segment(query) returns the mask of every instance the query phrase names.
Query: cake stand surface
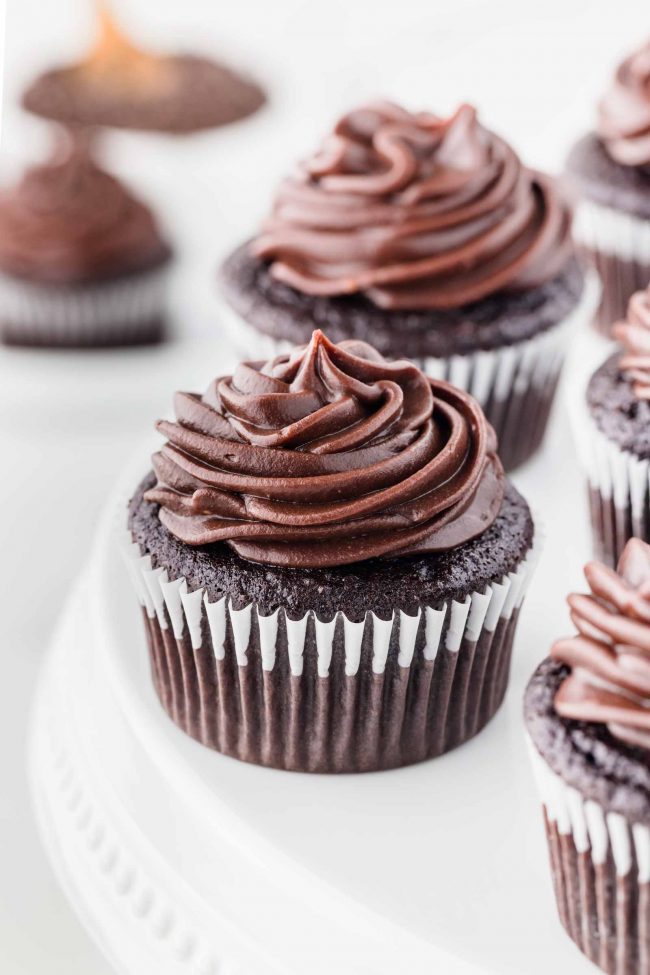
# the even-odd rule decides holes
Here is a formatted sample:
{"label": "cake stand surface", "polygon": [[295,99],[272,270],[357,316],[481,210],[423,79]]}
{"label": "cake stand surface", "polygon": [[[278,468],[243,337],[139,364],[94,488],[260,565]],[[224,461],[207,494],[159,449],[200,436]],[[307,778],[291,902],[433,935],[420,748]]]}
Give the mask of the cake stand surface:
{"label": "cake stand surface", "polygon": [[[118,971],[140,975],[190,972],[203,975],[263,975],[267,973],[382,975],[403,970],[412,975],[547,975],[548,970],[586,974],[594,970],[563,933],[555,913],[539,806],[525,750],[520,704],[525,681],[554,638],[569,626],[563,602],[567,592],[581,584],[581,567],[589,552],[584,487],[576,467],[563,405],[554,417],[554,442],[515,479],[534,507],[543,508],[548,530],[547,544],[523,610],[515,646],[511,686],[503,708],[482,734],[453,753],[412,768],[359,776],[309,776],[244,765],[206,749],[177,729],[160,707],[151,684],[139,610],[124,569],[117,538],[123,527],[123,499],[144,471],[132,469],[105,513],[92,554],[62,615],[40,683],[32,720],[31,779],[43,841],[67,894],[90,931]],[[603,352],[590,341],[584,348],[578,343],[574,357],[584,372]]]}

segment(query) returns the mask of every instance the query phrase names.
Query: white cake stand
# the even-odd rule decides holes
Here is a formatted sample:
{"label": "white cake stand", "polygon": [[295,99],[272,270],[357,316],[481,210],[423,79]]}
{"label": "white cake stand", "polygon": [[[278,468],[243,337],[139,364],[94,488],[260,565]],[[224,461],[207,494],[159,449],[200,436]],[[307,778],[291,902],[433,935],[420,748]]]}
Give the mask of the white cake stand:
{"label": "white cake stand", "polygon": [[[582,483],[575,464],[565,413],[561,408],[554,420],[553,464],[546,450],[516,479],[523,492],[553,520],[546,548],[521,617],[509,694],[502,710],[482,734],[452,754],[412,768],[362,776],[311,776],[247,766],[209,751],[177,729],[160,707],[151,685],[139,609],[124,572],[116,536],[123,527],[123,502],[114,500],[105,514],[94,551],[61,618],[37,696],[32,725],[31,768],[34,795],[44,843],[64,887],[87,927],[119,971],[139,975],[191,972],[202,975],[264,975],[270,971],[299,975],[389,975],[402,971],[415,975],[546,975],[551,970],[579,975],[593,971],[561,929],[555,913],[540,812],[526,757],[520,701],[529,674],[567,624],[563,598],[580,580],[581,567],[589,550]],[[128,473],[120,498],[143,474],[140,468]]]}

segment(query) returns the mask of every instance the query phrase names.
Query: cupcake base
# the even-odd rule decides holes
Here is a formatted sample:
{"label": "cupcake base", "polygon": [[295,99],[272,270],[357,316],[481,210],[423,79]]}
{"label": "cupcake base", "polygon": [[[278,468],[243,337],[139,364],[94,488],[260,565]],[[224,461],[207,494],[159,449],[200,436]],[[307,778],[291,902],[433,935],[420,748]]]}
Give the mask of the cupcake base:
{"label": "cupcake base", "polygon": [[[387,640],[396,642],[383,671],[373,672],[372,649],[374,634],[363,633],[359,673],[345,673],[346,619],[334,620],[331,663],[327,676],[319,673],[316,615],[307,620],[302,657],[302,673],[296,674],[279,662],[289,659],[292,620],[278,618],[275,645],[278,661],[271,671],[264,668],[262,634],[253,632],[247,645],[245,666],[238,665],[235,652],[216,659],[213,647],[193,647],[188,633],[177,638],[169,625],[164,630],[158,619],[143,613],[154,685],[163,708],[179,727],[206,746],[243,761],[288,770],[329,773],[374,771],[404,766],[442,755],[477,734],[495,714],[502,702],[508,682],[512,645],[519,609],[508,618],[500,617],[494,630],[484,629],[476,639],[465,632],[456,650],[441,645],[433,660],[425,658],[415,664],[397,663],[408,640],[413,650],[416,637],[400,635],[398,626],[391,625]],[[400,621],[410,630],[414,627],[409,618]]]}
{"label": "cupcake base", "polygon": [[597,136],[591,133],[580,140],[573,148],[567,161],[567,176],[573,184],[579,200],[573,226],[574,238],[594,265],[602,281],[601,302],[592,321],[597,329],[609,337],[613,324],[624,317],[629,299],[634,292],[647,287],[650,276],[650,176],[641,168],[622,166],[612,159]]}
{"label": "cupcake base", "polygon": [[620,372],[618,365],[619,353],[615,353],[591,375],[584,398],[575,404],[572,416],[576,446],[587,478],[594,553],[602,561],[614,568],[627,541],[634,536],[650,542],[650,404],[637,399],[628,380]]}
{"label": "cupcake base", "polygon": [[584,954],[610,975],[650,975],[650,774],[647,764],[647,752],[615,740],[605,726],[562,719],[554,710],[553,701],[568,668],[548,659],[539,666],[526,690],[525,714],[530,740],[530,753],[543,807],[552,877],[559,917],[568,934]]}
{"label": "cupcake base", "polygon": [[647,288],[650,281],[650,262],[623,257],[615,253],[584,247],[585,258],[594,265],[602,284],[601,299],[593,318],[593,323],[599,332],[607,337],[611,336],[612,326],[625,318],[630,297],[637,291]]}
{"label": "cupcake base", "polygon": [[90,330],[84,330],[84,334],[77,333],[59,334],[55,338],[51,332],[25,330],[22,326],[0,321],[0,340],[3,345],[30,348],[86,349],[91,348],[106,349],[160,344],[166,340],[168,329],[167,320],[160,317],[147,322],[139,323],[136,330],[122,322],[108,323],[102,331],[91,338]]}
{"label": "cupcake base", "polygon": [[560,920],[567,933],[589,959],[610,975],[648,975],[650,971],[650,882],[639,883],[637,871],[633,870],[623,877],[617,875],[611,851],[603,863],[595,864],[590,852],[579,852],[571,835],[561,833],[556,822],[551,821],[545,811],[545,820],[554,889]]}
{"label": "cupcake base", "polygon": [[442,754],[478,733],[497,711],[507,688],[513,639],[520,608],[538,551],[532,543],[532,521],[524,501],[510,486],[500,516],[483,537],[442,555],[302,573],[247,563],[226,547],[189,551],[160,525],[156,506],[142,502],[141,494],[132,501],[127,563],[142,604],[154,684],[163,707],[178,726],[205,745],[242,760],[284,769],[315,772],[360,772],[403,766]]}
{"label": "cupcake base", "polygon": [[103,348],[158,343],[165,338],[165,310],[169,268],[165,267],[132,274],[101,283],[70,285],[42,285],[5,275],[0,277],[0,339],[4,344],[33,347],[72,348]]}
{"label": "cupcake base", "polygon": [[633,511],[631,500],[622,507],[618,507],[612,496],[605,496],[598,487],[589,486],[588,491],[591,522],[595,557],[612,568],[616,567],[627,541],[634,537],[650,542],[650,505],[647,495],[641,507]]}

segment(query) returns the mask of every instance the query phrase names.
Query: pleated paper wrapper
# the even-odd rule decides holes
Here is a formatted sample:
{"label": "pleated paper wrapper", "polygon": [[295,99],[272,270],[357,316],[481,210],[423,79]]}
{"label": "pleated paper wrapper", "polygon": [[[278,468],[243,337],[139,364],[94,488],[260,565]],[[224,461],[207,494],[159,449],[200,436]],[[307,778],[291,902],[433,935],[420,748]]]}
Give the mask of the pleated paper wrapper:
{"label": "pleated paper wrapper", "polygon": [[460,601],[453,600],[438,606],[422,606],[415,616],[396,610],[388,621],[368,612],[362,621],[353,621],[340,611],[330,620],[320,620],[317,608],[294,620],[284,608],[263,616],[254,603],[237,609],[226,596],[212,603],[203,589],[190,591],[184,578],[171,579],[165,567],[155,567],[128,534],[123,546],[127,566],[141,605],[155,689],[166,712],[179,727],[207,746],[244,761],[285,769],[316,772],[360,772],[397,767],[437,756],[471,738],[490,720],[503,700],[508,681],[512,644],[520,609],[539,551],[539,532],[532,548],[512,572]]}
{"label": "pleated paper wrapper", "polygon": [[609,337],[613,325],[624,318],[629,300],[633,293],[646,288],[650,282],[650,222],[620,211],[584,200],[577,207],[573,230],[576,241],[594,266],[601,281],[602,293],[593,321],[600,332]]}
{"label": "pleated paper wrapper", "polygon": [[553,883],[559,917],[568,934],[588,958],[610,975],[650,975],[650,829],[647,824],[630,822],[621,814],[609,811],[565,783],[549,766],[529,739],[530,753],[543,808]]}
{"label": "pleated paper wrapper", "polygon": [[126,276],[107,282],[69,286],[55,286],[41,285],[0,274],[0,332],[3,341],[9,344],[62,347],[81,347],[131,345],[157,341],[161,338],[166,311],[169,270],[165,268]]}
{"label": "pleated paper wrapper", "polygon": [[600,431],[589,412],[585,397],[585,392],[582,388],[571,404],[571,415],[577,452],[587,480],[594,553],[605,564],[615,567],[628,540],[634,536],[650,543],[650,462],[622,449]]}

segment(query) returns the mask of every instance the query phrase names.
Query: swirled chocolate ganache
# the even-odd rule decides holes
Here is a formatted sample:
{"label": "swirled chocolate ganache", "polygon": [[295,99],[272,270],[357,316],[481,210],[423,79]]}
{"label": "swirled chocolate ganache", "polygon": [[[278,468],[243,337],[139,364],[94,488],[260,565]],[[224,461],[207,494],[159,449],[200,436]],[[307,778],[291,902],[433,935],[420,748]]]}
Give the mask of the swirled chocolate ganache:
{"label": "swirled chocolate ganache", "polygon": [[496,453],[496,439],[475,400],[445,382],[428,379],[416,366],[405,361],[388,362],[369,346],[352,341],[334,345],[318,330],[307,347],[264,363],[242,363],[233,375],[215,380],[203,396],[180,393],[175,398],[176,422],[161,421],[159,428],[168,441],[153,461],[159,484],[144,497],[161,506],[160,520],[178,539],[192,546],[224,541],[239,554],[253,561],[297,567],[328,567],[383,556],[409,555],[456,547],[484,531],[497,518],[504,492],[504,475]]}

